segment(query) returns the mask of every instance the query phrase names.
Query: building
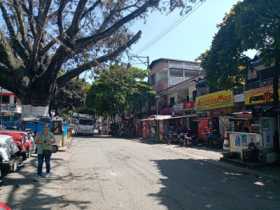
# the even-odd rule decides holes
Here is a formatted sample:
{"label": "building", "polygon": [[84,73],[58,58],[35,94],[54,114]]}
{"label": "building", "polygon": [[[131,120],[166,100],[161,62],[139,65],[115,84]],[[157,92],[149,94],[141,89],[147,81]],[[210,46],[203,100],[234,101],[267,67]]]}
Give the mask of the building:
{"label": "building", "polygon": [[171,87],[186,80],[199,76],[201,74],[202,70],[199,63],[197,62],[179,60],[171,59],[160,58],[160,59],[155,60],[151,63],[150,68],[150,75],[149,80],[152,85],[156,91],[157,92],[159,92],[163,90]]}
{"label": "building", "polygon": [[0,112],[1,114],[13,113],[21,113],[22,111],[22,107],[20,102],[14,93],[11,92],[5,89],[0,87]]}
{"label": "building", "polygon": [[193,106],[192,105],[196,95],[195,87],[196,87],[195,81],[202,75],[202,69],[199,63],[197,62],[161,58],[153,61],[150,66],[150,73],[149,80],[151,84],[156,92],[158,97],[158,111],[162,114],[183,113],[187,109]]}
{"label": "building", "polygon": [[158,94],[160,97],[159,106],[161,111],[160,114],[185,114],[186,111],[191,111],[194,105],[194,103],[196,96],[196,78],[190,78],[170,87],[165,89],[158,92]]}

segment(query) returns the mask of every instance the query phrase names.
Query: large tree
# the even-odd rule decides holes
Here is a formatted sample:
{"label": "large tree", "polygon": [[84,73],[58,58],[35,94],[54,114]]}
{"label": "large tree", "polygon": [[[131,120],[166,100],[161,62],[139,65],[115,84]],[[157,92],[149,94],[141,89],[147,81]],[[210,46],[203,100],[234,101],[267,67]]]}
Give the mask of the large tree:
{"label": "large tree", "polygon": [[[278,88],[279,90],[280,52],[280,7],[279,0],[245,0],[236,4],[220,25],[219,31],[215,36],[211,48],[203,57],[202,65],[206,70],[209,83],[214,88],[216,86],[220,88],[229,88],[239,84],[240,78],[244,78],[244,70],[250,68],[250,60],[246,55],[247,50],[256,50],[265,65],[269,68],[273,68],[273,94],[274,108],[278,109],[279,103]],[[278,129],[275,129],[274,141],[275,143],[275,149],[278,149]],[[278,128],[278,122],[277,115],[275,115],[276,128]]]}
{"label": "large tree", "polygon": [[280,53],[280,18],[279,14],[280,10],[280,5],[278,0],[269,0],[265,1],[261,0],[244,0],[244,1],[237,3],[232,9],[224,18],[223,22],[219,26],[219,31],[215,36],[212,43],[211,49],[202,56],[202,65],[206,71],[208,80],[210,85],[214,89],[218,87],[223,88],[230,88],[242,84],[246,72],[244,67],[248,67],[250,60],[246,55],[247,50],[251,50],[252,49],[258,51],[265,63],[268,64],[274,63],[276,68],[274,69],[279,69]]}
{"label": "large tree", "polygon": [[117,65],[113,65],[108,69],[103,72],[100,76],[93,84],[87,96],[87,106],[93,110],[94,110],[96,114],[114,118],[116,116],[129,116],[133,115],[134,117],[139,114],[144,114],[142,113],[148,110],[144,108],[150,107],[148,103],[153,101],[155,94],[151,86],[148,84],[147,79],[148,74],[147,70],[138,69],[133,67],[129,68]]}
{"label": "large tree", "polygon": [[[0,79],[0,85],[7,89],[16,93],[23,103],[23,110],[24,114],[31,111],[34,114],[42,115],[47,113],[48,106],[55,89],[64,86],[68,81],[82,73],[115,58],[139,39],[142,32],[132,33],[129,29],[132,21],[138,18],[144,18],[148,13],[156,9],[164,10],[167,7],[169,11],[179,8],[186,12],[190,11],[192,4],[196,3],[201,0],[0,0]],[[59,73],[63,69],[64,73]]]}

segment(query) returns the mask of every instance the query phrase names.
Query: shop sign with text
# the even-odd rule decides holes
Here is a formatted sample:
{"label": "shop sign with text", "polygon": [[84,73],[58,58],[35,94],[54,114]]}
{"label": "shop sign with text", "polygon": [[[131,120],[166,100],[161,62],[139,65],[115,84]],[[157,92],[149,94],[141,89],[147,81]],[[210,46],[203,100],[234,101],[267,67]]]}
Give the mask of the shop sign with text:
{"label": "shop sign with text", "polygon": [[200,111],[210,110],[224,108],[230,107],[234,106],[234,96],[232,91],[228,90],[223,90],[225,91],[221,91],[212,93],[198,97],[197,96],[196,103],[196,109]]}
{"label": "shop sign with text", "polygon": [[262,104],[269,103],[273,101],[273,88],[270,84],[270,86],[267,86],[254,89],[250,90],[245,92],[245,104],[247,105],[251,105]]}

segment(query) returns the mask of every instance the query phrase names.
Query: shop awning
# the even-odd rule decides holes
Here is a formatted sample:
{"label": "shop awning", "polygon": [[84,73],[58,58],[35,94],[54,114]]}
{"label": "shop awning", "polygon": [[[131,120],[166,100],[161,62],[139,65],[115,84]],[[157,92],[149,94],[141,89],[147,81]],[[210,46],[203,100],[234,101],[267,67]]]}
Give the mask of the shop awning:
{"label": "shop awning", "polygon": [[160,120],[164,120],[172,118],[172,116],[170,115],[155,115],[148,118],[140,120],[143,121],[149,121]]}

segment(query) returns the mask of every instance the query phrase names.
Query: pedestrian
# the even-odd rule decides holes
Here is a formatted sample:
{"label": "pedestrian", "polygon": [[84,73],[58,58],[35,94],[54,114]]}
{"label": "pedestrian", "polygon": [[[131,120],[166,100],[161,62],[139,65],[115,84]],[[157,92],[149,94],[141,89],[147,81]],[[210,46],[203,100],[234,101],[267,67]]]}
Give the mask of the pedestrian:
{"label": "pedestrian", "polygon": [[45,125],[43,131],[43,132],[36,136],[36,140],[35,142],[37,146],[38,165],[37,169],[37,173],[38,177],[42,177],[42,173],[43,167],[44,161],[46,165],[46,177],[48,177],[50,176],[51,168],[51,160],[52,150],[52,146],[55,142],[55,140],[54,136],[49,130],[48,125]]}

